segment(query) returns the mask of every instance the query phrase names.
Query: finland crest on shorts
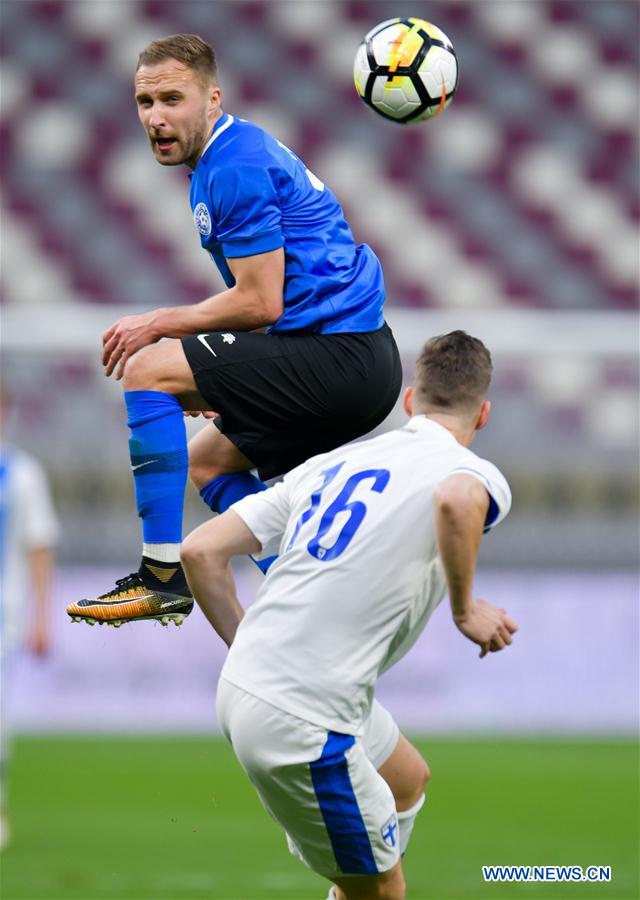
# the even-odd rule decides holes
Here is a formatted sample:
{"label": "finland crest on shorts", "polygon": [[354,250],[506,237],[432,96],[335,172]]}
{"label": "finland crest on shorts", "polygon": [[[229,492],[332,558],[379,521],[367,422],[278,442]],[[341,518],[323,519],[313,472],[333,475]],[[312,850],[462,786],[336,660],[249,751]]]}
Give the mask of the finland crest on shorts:
{"label": "finland crest on shorts", "polygon": [[386,845],[392,848],[395,848],[398,840],[398,821],[395,812],[385,823],[380,830],[382,838]]}
{"label": "finland crest on shorts", "polygon": [[202,236],[206,237],[211,234],[212,227],[210,214],[207,207],[204,203],[201,202],[197,204],[194,210],[194,221],[197,229]]}

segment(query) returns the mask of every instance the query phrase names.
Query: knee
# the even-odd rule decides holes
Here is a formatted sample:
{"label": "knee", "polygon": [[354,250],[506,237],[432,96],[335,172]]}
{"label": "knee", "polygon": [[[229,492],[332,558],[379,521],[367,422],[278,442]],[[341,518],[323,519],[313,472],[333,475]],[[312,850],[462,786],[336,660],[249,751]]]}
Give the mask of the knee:
{"label": "knee", "polygon": [[415,762],[412,772],[411,778],[404,796],[397,803],[398,809],[408,810],[412,808],[420,801],[426,790],[431,775],[429,767],[425,760],[420,756]]}
{"label": "knee", "polygon": [[188,446],[189,460],[189,476],[196,490],[200,491],[208,482],[224,473],[223,468],[217,462],[215,456],[213,459],[210,453],[205,453],[198,443],[191,441]]}
{"label": "knee", "polygon": [[421,765],[420,770],[418,776],[418,780],[421,785],[421,789],[420,793],[424,793],[427,787],[431,777],[431,771],[425,759],[421,759],[422,767]]}
{"label": "knee", "polygon": [[182,542],[180,550],[180,557],[181,563],[186,572],[192,571],[205,560],[207,553],[207,543],[196,531],[191,534]]}
{"label": "knee", "polygon": [[157,345],[143,347],[127,360],[123,380],[124,390],[155,390],[159,388],[158,367],[155,360]]}
{"label": "knee", "polygon": [[406,776],[394,791],[397,809],[402,812],[411,809],[419,802],[425,791],[430,779],[430,770],[428,764],[416,750],[411,766],[407,771]]}

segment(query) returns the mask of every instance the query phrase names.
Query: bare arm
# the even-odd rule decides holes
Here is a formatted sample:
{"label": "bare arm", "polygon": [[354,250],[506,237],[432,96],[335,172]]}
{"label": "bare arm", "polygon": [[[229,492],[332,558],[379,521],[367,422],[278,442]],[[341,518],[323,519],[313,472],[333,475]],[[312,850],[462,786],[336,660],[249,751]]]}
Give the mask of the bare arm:
{"label": "bare arm", "polygon": [[225,643],[230,647],[244,612],[238,600],[230,562],[234,556],[259,552],[261,545],[251,531],[232,509],[204,524],[189,535],[182,545],[181,557],[187,579],[193,593],[208,620]]}
{"label": "bare arm", "polygon": [[54,561],[54,553],[52,548],[48,546],[35,546],[29,549],[29,564],[34,600],[32,615],[27,641],[29,650],[36,655],[45,656],[49,649],[49,609]]}
{"label": "bare arm", "polygon": [[506,615],[506,611],[495,607],[486,601],[474,599],[472,592],[476,561],[489,504],[489,497],[485,488],[475,477],[461,473],[449,476],[437,488],[435,494],[435,516],[437,540],[447,579],[453,618],[456,625],[465,636],[481,647],[480,656],[500,650],[512,642],[511,636],[517,629],[516,623]]}
{"label": "bare arm", "polygon": [[284,308],[283,292],[284,282],[284,250],[281,248],[258,255],[226,260],[237,283],[233,287],[191,306],[159,308],[143,314],[124,317],[112,325],[103,335],[103,354],[102,361],[107,377],[117,368],[116,380],[122,377],[126,360],[138,350],[165,337],[179,338],[194,334],[227,329],[243,331],[250,331],[270,325],[281,316]]}

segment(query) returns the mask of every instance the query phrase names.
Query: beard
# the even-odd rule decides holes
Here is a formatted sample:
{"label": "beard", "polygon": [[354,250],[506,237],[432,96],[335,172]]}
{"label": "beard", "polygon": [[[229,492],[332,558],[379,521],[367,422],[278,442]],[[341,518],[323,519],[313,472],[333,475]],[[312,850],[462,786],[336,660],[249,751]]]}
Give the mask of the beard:
{"label": "beard", "polygon": [[208,136],[208,131],[199,131],[192,132],[183,138],[172,137],[173,143],[163,152],[158,143],[158,137],[150,136],[150,140],[156,159],[161,165],[168,166],[187,165],[193,169],[205,144]]}

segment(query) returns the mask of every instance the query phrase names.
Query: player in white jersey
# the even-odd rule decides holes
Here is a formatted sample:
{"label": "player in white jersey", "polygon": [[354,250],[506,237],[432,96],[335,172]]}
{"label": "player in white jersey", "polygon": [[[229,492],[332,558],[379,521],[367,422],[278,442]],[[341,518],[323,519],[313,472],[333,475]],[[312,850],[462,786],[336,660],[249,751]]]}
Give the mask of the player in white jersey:
{"label": "player in white jersey", "polygon": [[[2,670],[3,690],[6,696],[13,654],[23,642],[32,653],[41,656],[47,653],[49,643],[47,616],[53,565],[53,550],[58,534],[58,523],[51,499],[46,476],[40,464],[32,457],[20,449],[3,445],[0,449],[0,663]],[[5,794],[9,761],[9,724],[2,714],[0,725],[0,846],[8,842],[8,827],[5,815]],[[33,605],[26,603],[27,595],[33,596]],[[32,618],[26,618],[29,610]]]}
{"label": "player in white jersey", "polygon": [[[497,468],[468,449],[476,433],[489,419],[490,354],[480,341],[459,331],[428,341],[417,363],[415,386],[406,392],[405,408],[411,420],[402,429],[310,459],[269,491],[241,500],[224,515],[197,529],[183,545],[183,560],[193,593],[219,634],[231,645],[218,688],[218,715],[221,726],[269,812],[286,830],[291,847],[312,869],[334,882],[334,897],[351,900],[405,897],[401,859],[416,810],[403,823],[385,772],[402,766],[405,751],[394,761],[395,750],[382,767],[366,753],[374,731],[370,716],[379,714],[373,698],[377,678],[409,650],[448,589],[454,621],[463,634],[481,647],[480,657],[508,646],[517,627],[504,611],[472,596],[472,584],[480,538],[507,515],[511,500],[508,484]],[[237,554],[279,554],[246,617],[237,600],[228,561]]]}

